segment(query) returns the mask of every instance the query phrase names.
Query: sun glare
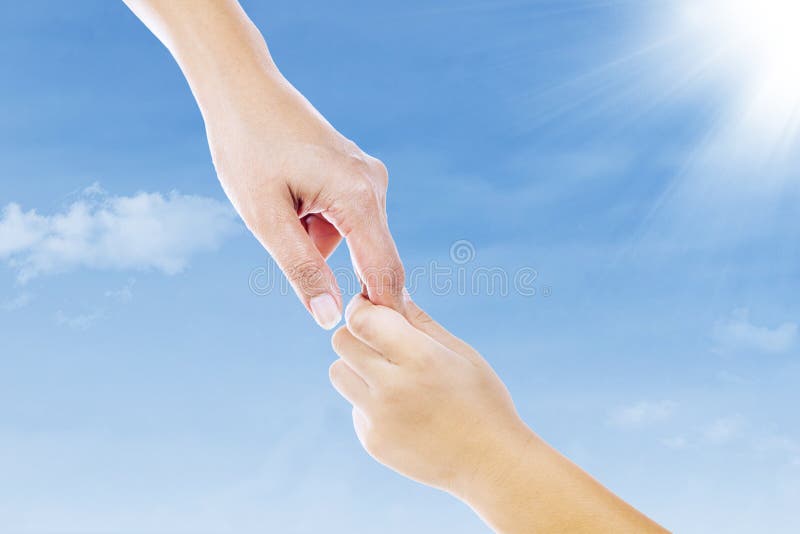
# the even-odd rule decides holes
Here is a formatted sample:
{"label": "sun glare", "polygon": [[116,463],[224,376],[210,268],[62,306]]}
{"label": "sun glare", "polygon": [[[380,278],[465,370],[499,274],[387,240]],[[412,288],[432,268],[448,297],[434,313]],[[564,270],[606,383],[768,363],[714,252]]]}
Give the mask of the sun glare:
{"label": "sun glare", "polygon": [[681,16],[682,34],[692,36],[687,53],[701,57],[710,65],[722,70],[727,80],[734,84],[733,90],[737,101],[732,112],[749,127],[768,130],[775,135],[792,135],[786,130],[795,128],[800,110],[800,0],[680,0],[682,4]]}

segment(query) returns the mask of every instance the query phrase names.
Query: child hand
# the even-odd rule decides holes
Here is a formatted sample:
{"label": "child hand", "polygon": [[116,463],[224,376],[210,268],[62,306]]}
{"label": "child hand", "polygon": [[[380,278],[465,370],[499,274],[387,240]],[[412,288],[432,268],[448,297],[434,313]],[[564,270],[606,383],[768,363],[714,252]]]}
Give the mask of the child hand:
{"label": "child hand", "polygon": [[527,429],[518,416],[507,389],[490,367],[474,349],[448,332],[407,299],[407,318],[386,307],[374,305],[362,296],[357,296],[348,306],[346,312],[347,326],[336,331],[332,340],[334,350],[341,358],[330,367],[331,381],[340,394],[353,404],[353,419],[356,432],[363,446],[377,461],[417,481],[458,494],[476,478],[492,476],[495,451],[500,441],[527,435]]}
{"label": "child hand", "polygon": [[357,296],[346,308],[347,325],[333,335],[333,348],[341,358],[329,368],[334,387],[353,404],[354,428],[364,448],[378,461],[412,479],[451,492],[475,510],[495,531],[505,533],[560,533],[565,532],[664,533],[663,529],[613,494],[537,436],[519,418],[507,389],[483,358],[475,350],[433,321],[408,299],[405,304],[406,316]]}

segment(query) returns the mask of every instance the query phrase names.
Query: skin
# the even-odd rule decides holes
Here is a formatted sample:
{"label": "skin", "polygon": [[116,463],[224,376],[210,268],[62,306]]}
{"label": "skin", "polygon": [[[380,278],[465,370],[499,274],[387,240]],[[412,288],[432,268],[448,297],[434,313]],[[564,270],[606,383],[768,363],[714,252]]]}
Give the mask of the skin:
{"label": "skin", "polygon": [[335,332],[331,342],[340,359],[331,364],[330,378],[337,391],[353,405],[353,426],[362,445],[378,462],[418,482],[449,492],[469,505],[494,530],[501,533],[566,532],[662,533],[666,531],[631,507],[543,441],[520,419],[507,389],[480,354],[432,320],[407,297],[405,316],[358,296],[346,307],[346,326]]}
{"label": "skin", "polygon": [[329,370],[336,389],[353,404],[354,428],[367,451],[382,463],[415,480],[448,491],[471,506],[491,527],[500,532],[664,532],[661,528],[634,510],[541,440],[521,420],[504,385],[478,353],[427,317],[403,293],[404,269],[390,233],[385,206],[388,177],[387,168],[333,128],[279,72],[263,38],[235,0],[123,0],[171,52],[188,81],[204,119],[212,157],[221,185],[247,226],[282,268],[300,299],[322,327],[331,328],[341,320],[341,292],[325,260],[345,238],[367,298],[358,296],[347,309],[347,327],[336,331],[332,344],[341,357]]}
{"label": "skin", "polygon": [[211,155],[222,187],[245,223],[289,279],[302,302],[322,327],[331,329],[341,320],[341,292],[326,259],[344,238],[347,242],[355,268],[371,301],[402,310],[403,267],[389,229],[385,205],[388,177],[386,167],[337,131],[279,72],[261,35],[236,0],[124,0],[129,7],[168,48],[184,73],[204,118]]}

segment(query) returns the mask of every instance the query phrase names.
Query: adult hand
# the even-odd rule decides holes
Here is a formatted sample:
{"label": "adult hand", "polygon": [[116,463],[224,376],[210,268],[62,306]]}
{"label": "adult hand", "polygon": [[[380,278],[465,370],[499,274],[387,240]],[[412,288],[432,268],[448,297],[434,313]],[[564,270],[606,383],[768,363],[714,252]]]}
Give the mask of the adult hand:
{"label": "adult hand", "polygon": [[217,172],[224,189],[248,227],[269,252],[289,279],[298,295],[322,327],[330,329],[340,321],[341,297],[335,277],[325,261],[344,236],[347,240],[354,266],[372,301],[398,309],[402,309],[403,268],[389,230],[385,204],[388,178],[385,166],[340,134],[288,82],[268,76],[248,84],[247,94],[237,97],[239,102],[220,112],[207,112],[208,138]]}
{"label": "adult hand", "polygon": [[333,273],[325,261],[344,237],[347,241],[355,269],[371,301],[402,311],[403,267],[388,226],[385,204],[388,176],[385,166],[335,130],[313,106],[280,74],[261,35],[235,0],[124,0],[167,47],[181,66],[203,114],[213,161],[224,190],[247,225],[285,273],[303,303],[322,327],[330,329],[341,320],[341,293]]}

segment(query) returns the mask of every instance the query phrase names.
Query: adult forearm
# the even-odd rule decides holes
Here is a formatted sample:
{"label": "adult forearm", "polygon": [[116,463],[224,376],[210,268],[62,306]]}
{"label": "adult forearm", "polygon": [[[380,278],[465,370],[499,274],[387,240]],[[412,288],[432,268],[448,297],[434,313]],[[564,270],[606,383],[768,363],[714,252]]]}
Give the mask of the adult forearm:
{"label": "adult forearm", "polygon": [[529,430],[524,430],[515,435],[501,437],[486,463],[486,470],[456,495],[474,509],[495,531],[507,534],[537,532],[548,533],[564,532],[583,533],[607,532],[624,533],[664,533],[663,529],[613,494],[581,469],[560,454]]}
{"label": "adult forearm", "polygon": [[235,101],[237,109],[241,109],[243,103],[259,90],[258,98],[263,98],[264,85],[284,83],[270,55],[263,37],[236,0],[123,0],[137,16],[168,49],[176,60],[184,74],[204,115],[217,110],[222,113],[228,109],[230,101]]}

